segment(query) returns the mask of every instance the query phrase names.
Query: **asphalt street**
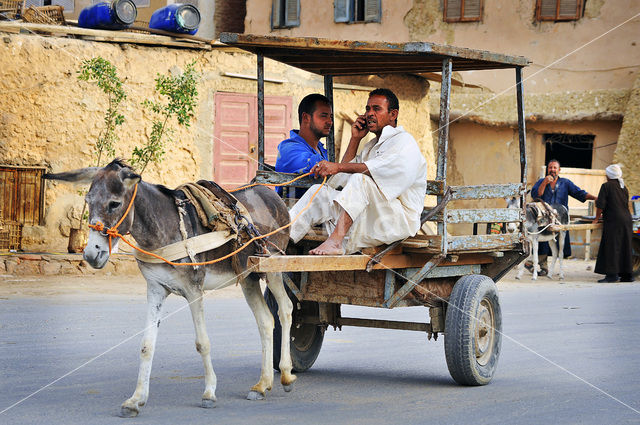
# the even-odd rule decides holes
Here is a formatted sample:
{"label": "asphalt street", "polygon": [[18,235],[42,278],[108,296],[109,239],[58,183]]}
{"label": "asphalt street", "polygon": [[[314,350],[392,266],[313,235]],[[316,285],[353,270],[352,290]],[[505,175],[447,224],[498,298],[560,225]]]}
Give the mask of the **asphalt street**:
{"label": "asphalt street", "polygon": [[[171,296],[165,305],[152,372],[149,401],[135,420],[118,418],[120,404],[133,393],[137,374],[138,351],[145,314],[145,298],[140,287],[130,293],[59,292],[40,295],[0,294],[0,424],[106,424],[130,422],[138,424],[288,424],[386,424],[390,423],[503,424],[617,424],[640,423],[640,283],[600,284],[589,282],[569,282],[562,284],[546,280],[539,283],[506,281],[499,284],[503,319],[503,344],[497,372],[491,384],[481,387],[460,387],[448,375],[442,340],[428,342],[425,334],[419,332],[353,328],[327,332],[321,354],[312,369],[300,375],[292,393],[285,393],[277,381],[265,401],[245,401],[246,394],[259,377],[260,345],[255,322],[239,291],[206,297],[205,307],[214,365],[218,379],[216,409],[198,407],[204,386],[201,360],[194,347],[194,331],[186,301]],[[343,306],[343,316],[427,322],[429,310],[422,308],[377,309]],[[120,278],[119,289],[126,287],[126,278]]]}

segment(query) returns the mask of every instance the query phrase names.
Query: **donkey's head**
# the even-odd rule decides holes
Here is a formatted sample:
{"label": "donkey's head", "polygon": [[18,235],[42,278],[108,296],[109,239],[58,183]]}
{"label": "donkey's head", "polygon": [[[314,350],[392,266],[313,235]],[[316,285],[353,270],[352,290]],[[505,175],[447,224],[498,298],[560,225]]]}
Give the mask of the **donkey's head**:
{"label": "donkey's head", "polygon": [[[512,209],[520,209],[520,198],[516,197],[511,197],[506,200],[507,206],[507,208]],[[519,230],[518,229],[519,227],[518,223],[513,222],[509,222],[507,225],[507,231],[510,233],[514,233]]]}
{"label": "donkey's head", "polygon": [[531,234],[539,233],[541,229],[545,228],[557,221],[557,211],[549,206],[548,204],[540,200],[533,202],[526,205],[525,226],[528,232]]}
{"label": "donkey's head", "polygon": [[[116,159],[104,168],[93,167],[55,174],[47,174],[43,177],[49,179],[66,181],[76,183],[91,183],[90,189],[86,196],[86,201],[89,207],[89,224],[94,225],[101,223],[106,230],[116,225],[123,216],[128,206],[132,196],[134,186],[140,181],[140,176],[134,172],[130,167],[120,160]],[[109,238],[105,231],[100,232],[92,229],[89,234],[88,242],[84,252],[84,258],[93,268],[103,268],[109,258],[110,253],[109,246]],[[125,234],[131,227],[133,220],[133,209],[117,228],[120,233]],[[117,239],[113,241],[117,245]]]}
{"label": "donkey's head", "polygon": [[[103,224],[104,229],[112,229],[122,219],[117,228],[119,233],[124,234],[130,230],[133,222],[134,212],[132,207],[127,216],[123,218],[132,199],[134,186],[140,181],[140,175],[136,174],[130,167],[120,160],[116,159],[96,173],[86,198],[89,209],[89,225]],[[92,267],[100,269],[107,263],[110,254],[109,237],[105,231],[99,231],[92,228],[89,234],[87,245],[84,250],[84,258]],[[117,243],[117,239],[111,241]]]}

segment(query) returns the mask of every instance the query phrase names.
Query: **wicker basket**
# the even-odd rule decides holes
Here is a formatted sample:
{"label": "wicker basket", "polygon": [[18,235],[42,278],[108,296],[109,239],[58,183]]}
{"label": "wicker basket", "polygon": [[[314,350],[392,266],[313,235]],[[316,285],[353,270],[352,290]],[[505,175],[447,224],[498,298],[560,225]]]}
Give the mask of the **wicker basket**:
{"label": "wicker basket", "polygon": [[22,13],[24,6],[25,0],[0,0],[0,20],[14,20],[19,19]]}
{"label": "wicker basket", "polygon": [[0,225],[0,250],[21,250],[22,228],[23,227],[21,223],[13,222],[2,222]]}
{"label": "wicker basket", "polygon": [[45,6],[37,7],[31,6],[25,10],[24,10],[22,18],[25,22],[56,25],[67,25],[63,14],[64,8],[63,6]]}

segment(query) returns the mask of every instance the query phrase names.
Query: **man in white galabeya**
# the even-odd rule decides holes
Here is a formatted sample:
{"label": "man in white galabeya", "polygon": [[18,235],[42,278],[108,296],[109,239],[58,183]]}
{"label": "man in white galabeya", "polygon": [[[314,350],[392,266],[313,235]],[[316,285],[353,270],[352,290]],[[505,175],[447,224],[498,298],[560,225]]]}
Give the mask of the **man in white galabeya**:
{"label": "man in white galabeya", "polygon": [[[414,138],[397,124],[399,109],[398,99],[392,91],[387,89],[377,89],[370,92],[365,114],[359,116],[352,126],[350,142],[341,163],[320,161],[310,171],[320,177],[331,176],[326,185],[321,188],[307,209],[302,212],[291,228],[291,238],[295,243],[302,239],[315,224],[323,224],[330,235],[328,239],[309,253],[317,255],[336,255],[352,253],[362,248],[386,244],[415,235],[420,227],[420,216],[423,209],[427,179],[427,169],[426,162]],[[316,185],[311,187],[289,212],[292,220],[307,206],[318,189]],[[371,131],[376,137],[366,144],[360,154],[356,154],[361,140]]]}

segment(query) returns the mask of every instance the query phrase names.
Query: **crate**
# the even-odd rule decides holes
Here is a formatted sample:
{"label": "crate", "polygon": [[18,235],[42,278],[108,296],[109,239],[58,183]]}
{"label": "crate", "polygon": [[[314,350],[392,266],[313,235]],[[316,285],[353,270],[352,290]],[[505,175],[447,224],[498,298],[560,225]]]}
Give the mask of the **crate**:
{"label": "crate", "polygon": [[45,6],[37,7],[31,6],[23,11],[22,19],[26,22],[33,23],[57,25],[67,25],[63,14],[64,8],[65,7],[57,5],[55,6]]}
{"label": "crate", "polygon": [[25,1],[23,0],[0,0],[0,20],[15,20],[20,18],[23,10]]}
{"label": "crate", "polygon": [[21,250],[22,230],[23,225],[21,223],[8,221],[6,222],[0,222],[0,250]]}

